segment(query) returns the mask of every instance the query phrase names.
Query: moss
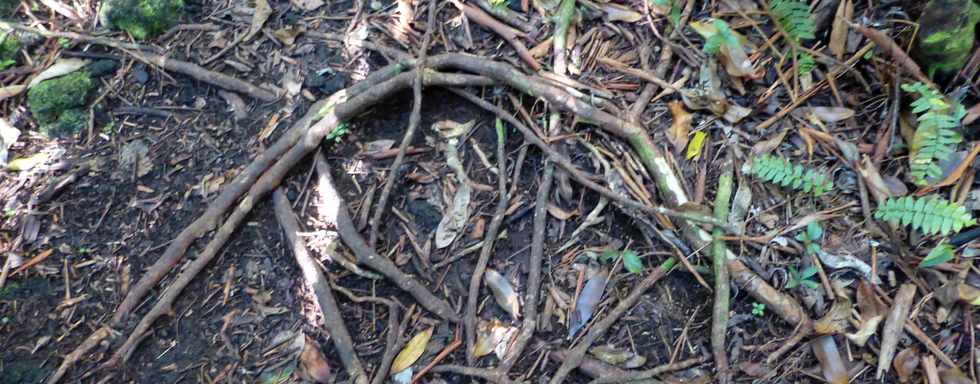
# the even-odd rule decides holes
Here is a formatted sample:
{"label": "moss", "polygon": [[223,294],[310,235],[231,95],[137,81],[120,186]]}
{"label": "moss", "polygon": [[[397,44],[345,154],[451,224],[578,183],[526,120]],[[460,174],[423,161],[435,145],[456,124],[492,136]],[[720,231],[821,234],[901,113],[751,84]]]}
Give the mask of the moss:
{"label": "moss", "polygon": [[40,127],[41,132],[50,135],[58,136],[77,133],[87,122],[87,116],[80,108],[85,105],[86,96],[93,85],[92,79],[87,71],[82,70],[60,77],[43,81],[32,88],[28,92],[28,100],[29,106]]}
{"label": "moss", "polygon": [[19,50],[21,46],[20,42],[15,35],[7,33],[2,33],[0,36],[0,71],[16,64]]}
{"label": "moss", "polygon": [[100,15],[105,23],[112,27],[126,31],[137,39],[151,38],[164,32],[178,22],[184,4],[183,0],[109,0],[103,4]]}
{"label": "moss", "polygon": [[918,23],[922,26],[921,38],[917,40],[915,53],[920,64],[925,66],[930,77],[951,75],[962,68],[969,59],[971,54],[974,41],[975,25],[980,19],[980,6],[975,5],[973,0],[930,0],[924,9]]}

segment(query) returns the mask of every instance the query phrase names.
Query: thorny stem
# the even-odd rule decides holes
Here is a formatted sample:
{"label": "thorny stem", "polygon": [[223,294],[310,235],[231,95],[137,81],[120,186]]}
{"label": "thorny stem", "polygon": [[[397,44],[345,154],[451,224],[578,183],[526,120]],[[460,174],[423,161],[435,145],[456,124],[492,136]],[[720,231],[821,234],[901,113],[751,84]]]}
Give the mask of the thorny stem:
{"label": "thorny stem", "polygon": [[[712,255],[715,286],[711,332],[711,346],[718,374],[718,382],[723,384],[729,381],[729,367],[725,342],[727,329],[730,294],[730,286],[727,265],[727,258],[724,240],[719,238],[725,233],[719,228],[715,228],[712,233]],[[729,202],[731,198],[733,179],[733,167],[732,158],[729,153],[721,164],[722,171],[718,181],[718,187],[714,203],[714,214],[716,219],[725,220],[729,213]]]}

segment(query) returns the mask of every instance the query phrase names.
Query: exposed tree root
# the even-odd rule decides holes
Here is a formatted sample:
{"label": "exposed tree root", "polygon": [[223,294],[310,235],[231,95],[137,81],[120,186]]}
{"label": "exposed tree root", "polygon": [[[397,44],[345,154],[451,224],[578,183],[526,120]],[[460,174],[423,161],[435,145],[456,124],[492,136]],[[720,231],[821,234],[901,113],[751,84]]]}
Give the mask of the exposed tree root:
{"label": "exposed tree root", "polygon": [[702,356],[672,363],[662,365],[646,370],[638,370],[624,371],[619,374],[613,373],[604,375],[600,377],[592,376],[596,378],[588,383],[592,384],[624,383],[649,379],[669,372],[681,370],[700,364],[707,362],[709,358]]}
{"label": "exposed tree root", "polygon": [[324,319],[324,326],[329,333],[342,363],[355,384],[368,384],[368,377],[354,349],[354,343],[340,314],[340,310],[332,293],[328,282],[314,259],[309,253],[305,241],[298,235],[302,231],[299,222],[284,192],[279,188],[273,194],[274,209],[276,216],[286,235],[287,240],[308,286],[314,293]]}

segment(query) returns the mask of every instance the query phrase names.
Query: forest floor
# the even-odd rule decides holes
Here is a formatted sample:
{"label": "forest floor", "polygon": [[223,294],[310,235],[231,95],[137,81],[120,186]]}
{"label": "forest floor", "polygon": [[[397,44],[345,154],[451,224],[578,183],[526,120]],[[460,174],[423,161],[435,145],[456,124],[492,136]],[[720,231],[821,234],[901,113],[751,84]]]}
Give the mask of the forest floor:
{"label": "forest floor", "polygon": [[[820,0],[809,3],[810,36],[797,36],[800,21],[779,21],[779,1],[451,1],[185,0],[178,22],[163,34],[142,40],[97,22],[100,1],[23,0],[1,19],[0,31],[22,39],[14,60],[0,68],[0,253],[0,384],[59,382],[238,382],[261,383],[314,382],[664,382],[871,383],[884,382],[975,383],[980,359],[980,280],[977,211],[980,207],[977,76],[980,54],[971,49],[967,63],[939,75],[914,50],[923,4]],[[88,70],[95,87],[82,97],[87,121],[78,133],[47,134],[24,86],[56,69],[53,79]],[[425,72],[416,79],[420,46],[429,56]],[[171,254],[178,257],[157,276],[152,271]],[[288,211],[298,218],[299,228],[288,227]],[[94,62],[112,69],[95,76]]]}

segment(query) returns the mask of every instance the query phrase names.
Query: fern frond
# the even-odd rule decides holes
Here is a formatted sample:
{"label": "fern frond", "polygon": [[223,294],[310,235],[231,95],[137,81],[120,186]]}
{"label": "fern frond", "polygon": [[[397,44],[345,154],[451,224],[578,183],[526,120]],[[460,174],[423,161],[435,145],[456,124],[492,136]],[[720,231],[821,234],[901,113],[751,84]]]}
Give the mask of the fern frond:
{"label": "fern frond", "polygon": [[877,219],[904,226],[909,226],[926,234],[937,234],[947,235],[958,232],[965,227],[976,225],[976,221],[965,207],[935,196],[929,196],[922,198],[916,198],[909,196],[898,198],[890,198],[878,207],[874,215]]}
{"label": "fern frond", "polygon": [[940,178],[943,173],[937,162],[946,160],[955,149],[956,145],[962,141],[962,137],[956,129],[960,121],[966,114],[965,108],[957,103],[952,105],[946,101],[943,95],[923,83],[902,84],[903,91],[914,92],[920,95],[912,104],[913,112],[917,114],[918,126],[914,134],[910,149],[910,173],[915,183],[919,185],[927,185],[926,178]]}
{"label": "fern frond", "polygon": [[816,63],[814,58],[810,54],[805,52],[801,52],[798,56],[797,62],[798,70],[801,75],[805,75],[810,73],[816,67]]}
{"label": "fern frond", "polygon": [[770,11],[775,19],[783,28],[790,39],[797,41],[814,38],[816,29],[808,5],[803,2],[795,0],[770,0],[769,5]]}
{"label": "fern frond", "polygon": [[819,196],[833,188],[833,181],[826,173],[807,168],[778,157],[769,155],[762,155],[755,158],[750,169],[751,174],[765,181],[789,188],[812,192],[815,196]]}

